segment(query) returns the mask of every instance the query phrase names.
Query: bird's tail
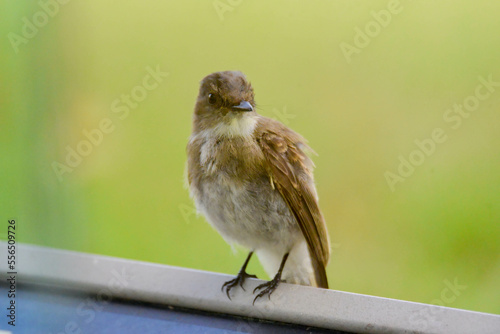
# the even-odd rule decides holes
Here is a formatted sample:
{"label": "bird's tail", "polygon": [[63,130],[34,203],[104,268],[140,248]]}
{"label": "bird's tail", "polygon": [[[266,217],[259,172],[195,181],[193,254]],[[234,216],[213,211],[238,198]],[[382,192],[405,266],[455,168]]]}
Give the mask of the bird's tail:
{"label": "bird's tail", "polygon": [[311,261],[313,269],[314,279],[317,287],[328,289],[329,288],[326,274],[326,270],[325,265],[313,257],[311,257]]}

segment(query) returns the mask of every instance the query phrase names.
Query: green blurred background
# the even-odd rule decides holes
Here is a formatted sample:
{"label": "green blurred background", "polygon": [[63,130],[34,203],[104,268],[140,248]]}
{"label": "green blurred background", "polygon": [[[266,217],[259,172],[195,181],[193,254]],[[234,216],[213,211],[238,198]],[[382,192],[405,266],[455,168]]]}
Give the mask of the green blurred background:
{"label": "green blurred background", "polygon": [[[19,227],[18,241],[53,247],[227,273],[236,274],[247,253],[233,250],[195,211],[184,184],[185,148],[191,129],[191,117],[200,79],[213,71],[241,69],[253,83],[260,114],[280,120],[305,136],[316,151],[316,182],[333,245],[333,256],[327,269],[332,289],[423,302],[500,314],[500,86],[456,129],[442,119],[447,110],[475,93],[479,76],[500,82],[500,2],[492,0],[473,1],[401,1],[398,14],[391,15],[391,22],[370,37],[369,44],[347,61],[339,45],[343,42],[353,45],[357,27],[362,30],[374,19],[371,13],[387,9],[389,1],[232,1],[182,1],[172,2],[75,0],[63,5],[24,43],[12,47],[12,33],[22,36],[25,19],[43,23],[42,6],[34,1],[1,2],[0,123],[0,205],[1,219],[16,218]],[[384,172],[397,172],[400,154],[406,158],[417,148],[414,141],[429,138],[434,128],[442,128],[447,137],[413,174],[390,191]],[[95,129],[107,117],[115,126],[72,172],[64,174],[60,182],[51,164],[65,162],[68,146],[74,149],[85,139],[83,131]],[[111,107],[113,102],[142,84],[148,68],[158,68],[170,74],[121,120]],[[468,287],[451,301],[442,302],[447,283],[455,280]],[[266,278],[257,260],[252,262],[249,271]],[[226,12],[217,12],[216,5]]]}

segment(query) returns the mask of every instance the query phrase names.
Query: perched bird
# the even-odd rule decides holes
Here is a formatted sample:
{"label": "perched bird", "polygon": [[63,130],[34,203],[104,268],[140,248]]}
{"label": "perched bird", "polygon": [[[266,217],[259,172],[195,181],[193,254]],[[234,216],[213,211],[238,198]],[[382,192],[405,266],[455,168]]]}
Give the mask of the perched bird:
{"label": "perched bird", "polygon": [[326,225],[320,210],[312,172],[314,165],[305,152],[311,151],[304,138],[278,121],[256,114],[253,88],[242,73],[237,71],[226,71],[210,74],[202,80],[194,111],[192,135],[187,146],[187,176],[190,192],[197,208],[228,243],[241,245],[250,251],[236,278],[225,283],[222,287],[230,298],[229,291],[239,284],[242,288],[246,277],[256,277],[246,273],[246,267],[253,253],[257,254],[265,270],[273,279],[257,287],[254,292],[259,291],[254,300],[272,293],[281,281],[298,284],[329,288],[325,268],[329,260],[330,246]]}

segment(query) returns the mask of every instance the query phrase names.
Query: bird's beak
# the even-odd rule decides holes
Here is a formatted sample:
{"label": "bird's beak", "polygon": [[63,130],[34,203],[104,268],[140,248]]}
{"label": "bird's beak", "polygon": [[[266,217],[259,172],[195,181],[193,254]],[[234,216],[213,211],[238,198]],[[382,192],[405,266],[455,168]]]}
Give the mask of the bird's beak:
{"label": "bird's beak", "polygon": [[239,105],[235,105],[230,108],[235,111],[239,111],[248,112],[253,111],[253,107],[252,106],[249,102],[245,101],[242,101]]}

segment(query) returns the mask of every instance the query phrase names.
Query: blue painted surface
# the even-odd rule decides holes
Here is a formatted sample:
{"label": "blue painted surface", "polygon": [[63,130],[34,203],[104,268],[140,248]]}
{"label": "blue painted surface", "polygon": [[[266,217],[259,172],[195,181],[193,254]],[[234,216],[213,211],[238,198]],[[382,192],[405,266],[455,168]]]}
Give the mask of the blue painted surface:
{"label": "blue painted surface", "polygon": [[262,322],[234,317],[199,312],[191,310],[179,309],[127,301],[121,301],[100,299],[94,295],[90,295],[69,290],[58,289],[38,286],[19,286],[16,296],[16,327],[7,325],[7,286],[2,284],[0,288],[0,297],[2,313],[0,325],[0,330],[8,330],[13,333],[28,334],[42,333],[46,334],[87,333],[203,333],[314,333],[330,333],[330,331],[276,323]]}

